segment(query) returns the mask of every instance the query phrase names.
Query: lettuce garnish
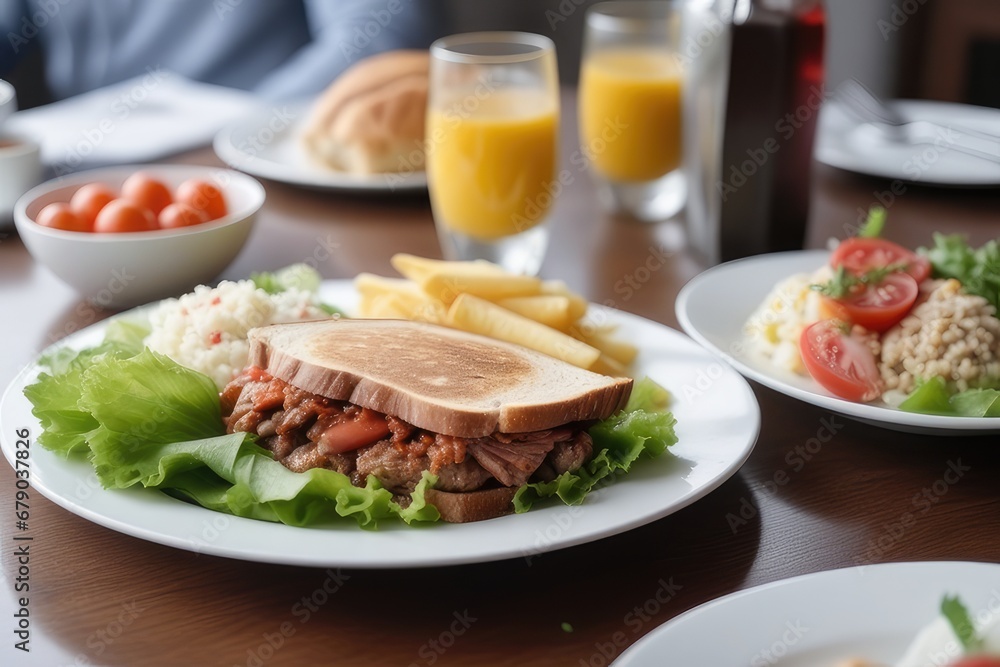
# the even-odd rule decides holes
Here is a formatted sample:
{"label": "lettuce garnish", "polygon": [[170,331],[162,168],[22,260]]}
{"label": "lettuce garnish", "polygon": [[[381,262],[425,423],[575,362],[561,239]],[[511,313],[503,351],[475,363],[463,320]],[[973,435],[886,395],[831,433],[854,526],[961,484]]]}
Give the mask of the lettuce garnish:
{"label": "lettuce garnish", "polygon": [[982,642],[976,632],[974,624],[968,610],[957,596],[945,596],[942,600],[940,610],[961,643],[966,653],[973,653],[981,648]]}
{"label": "lettuce garnish", "polygon": [[899,406],[901,410],[925,414],[967,417],[1000,417],[1000,390],[993,388],[974,388],[958,392],[941,377],[935,376],[921,383],[917,387]]}
{"label": "lettuce garnish", "polygon": [[983,297],[1000,313],[1000,240],[996,239],[989,241],[977,249],[971,247],[962,235],[948,235],[934,233],[934,246],[929,249],[920,248],[920,252],[928,256],[932,265],[934,278],[953,278],[959,280],[966,292]]}
{"label": "lettuce garnish", "polygon": [[[210,509],[244,517],[302,526],[317,525],[349,517],[363,528],[374,528],[384,519],[399,518],[407,523],[439,520],[440,514],[424,495],[438,480],[426,471],[405,508],[393,500],[393,495],[370,475],[364,487],[354,486],[348,476],[325,468],[293,473],[257,444],[254,434],[225,434],[217,389],[211,379],[141,346],[147,331],[141,322],[116,322],[109,325],[107,338],[98,346],[78,352],[60,348],[42,359],[48,370],[24,391],[44,429],[38,443],[64,456],[87,456],[104,488],[119,489],[137,486],[155,488]],[[555,496],[575,505],[606,477],[626,472],[642,453],[657,456],[676,441],[673,416],[664,410],[670,394],[650,380],[638,382],[626,410],[591,428],[597,454],[582,469],[544,484],[529,484],[519,490],[514,501],[516,511],[526,511],[537,499]]]}
{"label": "lettuce garnish", "polygon": [[628,472],[635,461],[643,454],[653,457],[658,456],[677,441],[674,426],[676,421],[671,413],[666,411],[670,398],[667,391],[648,377],[636,382],[629,401],[624,410],[591,428],[589,432],[593,440],[596,454],[576,472],[567,472],[548,482],[530,483],[518,489],[513,501],[516,512],[526,512],[540,499],[557,497],[568,505],[580,504],[588,493],[600,485],[607,484],[617,476]]}
{"label": "lettuce garnish", "polygon": [[[316,294],[319,290],[322,282],[322,277],[316,269],[304,263],[297,263],[272,272],[265,272],[253,273],[250,278],[256,287],[272,295],[281,293],[290,289],[296,289]],[[343,311],[329,304],[319,302],[315,305],[328,315],[344,315]]]}

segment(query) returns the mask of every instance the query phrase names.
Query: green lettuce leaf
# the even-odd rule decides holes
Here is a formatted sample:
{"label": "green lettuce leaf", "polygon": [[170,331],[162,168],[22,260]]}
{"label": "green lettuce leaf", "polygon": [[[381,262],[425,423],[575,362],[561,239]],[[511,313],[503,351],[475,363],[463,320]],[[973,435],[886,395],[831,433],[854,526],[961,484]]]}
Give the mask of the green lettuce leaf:
{"label": "green lettuce leaf", "polygon": [[[364,487],[353,486],[349,477],[329,469],[314,469],[301,473],[292,472],[257,444],[253,434],[225,434],[217,389],[210,378],[140,346],[144,330],[141,321],[110,328],[107,341],[82,353],[55,353],[49,356],[50,371],[24,390],[45,430],[39,444],[62,454],[86,453],[105,488],[122,489],[138,485],[159,490],[216,511],[296,526],[316,525],[351,517],[363,528],[374,528],[384,519],[401,519],[407,523],[437,521],[441,515],[425,496],[438,479],[426,471],[404,508],[371,476]],[[525,485],[514,498],[517,511],[526,511],[537,499],[555,496],[570,504],[577,504],[602,481],[627,471],[642,454],[657,456],[676,441],[673,416],[665,410],[671,396],[662,388],[648,380],[637,383],[626,409],[589,430],[597,453],[583,468],[546,483]]]}
{"label": "green lettuce leaf", "polygon": [[961,643],[966,653],[974,653],[981,648],[982,641],[977,635],[973,621],[967,609],[958,597],[952,596],[944,596],[941,603],[940,611],[946,619]]}
{"label": "green lettuce leaf", "polygon": [[106,358],[114,359],[126,358],[135,354],[141,349],[130,342],[109,339],[97,346],[79,352],[64,346],[55,348],[42,357],[39,363],[50,371],[40,373],[36,381],[25,388],[24,393],[33,406],[32,413],[41,423],[43,430],[37,442],[43,447],[64,456],[87,451],[87,434],[99,425],[86,408],[79,405],[82,380],[84,373],[95,364]]}
{"label": "green lettuce leaf", "polygon": [[957,414],[961,416],[976,417],[1000,417],[1000,391],[993,389],[972,389],[956,393],[951,399],[951,404]]}
{"label": "green lettuce leaf", "polygon": [[261,272],[251,274],[250,280],[259,288],[270,294],[277,294],[292,288],[314,293],[319,289],[322,279],[317,270],[303,263],[297,263],[272,272]]}
{"label": "green lettuce leaf", "polygon": [[961,391],[955,391],[942,377],[933,377],[919,385],[898,407],[902,410],[925,414],[968,417],[1000,417],[1000,390],[989,388],[978,388]]}
{"label": "green lettuce leaf", "polygon": [[935,246],[928,250],[921,247],[920,251],[928,256],[932,264],[934,276],[940,278],[954,278],[961,282],[966,292],[984,297],[1000,314],[1000,243],[993,239],[977,249],[970,247],[962,235],[946,235],[937,233],[933,236]]}
{"label": "green lettuce leaf", "polygon": [[859,230],[857,236],[863,238],[876,238],[880,237],[884,228],[887,218],[887,213],[886,209],[880,206],[871,206],[866,219]]}
{"label": "green lettuce leaf", "polygon": [[632,412],[638,410],[644,410],[652,412],[667,410],[672,402],[672,397],[669,391],[648,377],[645,377],[634,383],[629,399],[623,412]]}
{"label": "green lettuce leaf", "polygon": [[[253,273],[250,279],[256,286],[270,294],[277,294],[292,288],[314,293],[318,292],[322,281],[321,276],[317,270],[304,263],[297,263],[272,272],[265,272]],[[327,315],[335,315],[346,316],[344,312],[332,305],[320,302],[315,305]]]}
{"label": "green lettuce leaf", "polygon": [[942,415],[952,415],[954,411],[950,403],[951,392],[948,388],[945,381],[942,377],[936,376],[919,384],[914,390],[898,407],[902,410],[916,413]]}
{"label": "green lettuce leaf", "polygon": [[601,484],[608,484],[614,477],[627,473],[635,461],[643,454],[653,457],[659,456],[670,446],[678,442],[674,429],[676,421],[671,413],[664,410],[669,401],[669,393],[650,379],[645,378],[636,383],[630,400],[625,409],[612,417],[595,425],[589,430],[596,454],[577,471],[564,473],[549,482],[530,483],[518,489],[513,500],[515,511],[519,513],[527,511],[538,501],[546,498],[557,497],[568,505],[581,504],[585,496]]}

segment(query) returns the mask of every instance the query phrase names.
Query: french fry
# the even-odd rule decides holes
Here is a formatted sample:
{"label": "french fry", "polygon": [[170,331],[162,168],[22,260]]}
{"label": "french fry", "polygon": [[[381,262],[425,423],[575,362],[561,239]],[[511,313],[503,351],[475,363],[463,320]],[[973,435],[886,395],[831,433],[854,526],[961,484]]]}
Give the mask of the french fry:
{"label": "french fry", "polygon": [[391,265],[402,275],[411,280],[420,283],[429,275],[436,272],[454,270],[479,275],[510,275],[499,266],[483,260],[460,262],[428,259],[404,253],[396,253],[390,260]]}
{"label": "french fry", "polygon": [[613,338],[606,334],[601,333],[590,335],[583,334],[580,339],[590,345],[600,350],[602,354],[627,367],[633,362],[638,353],[638,348],[629,342]]}
{"label": "french fry", "polygon": [[405,278],[389,278],[363,273],[354,280],[360,296],[359,314],[363,317],[394,318],[434,322],[522,345],[582,367],[613,376],[628,376],[628,366],[637,356],[637,347],[612,337],[616,326],[583,319],[589,310],[587,301],[561,281],[542,281],[536,278],[511,274],[495,264],[483,261],[457,262],[428,259],[406,254],[396,254],[391,263]]}
{"label": "french fry", "polygon": [[428,297],[418,289],[414,295],[403,292],[391,292],[377,293],[372,296],[363,294],[359,306],[359,312],[362,317],[375,318],[400,318],[442,324],[446,320],[447,309],[443,304]]}
{"label": "french fry", "polygon": [[418,281],[426,294],[449,305],[462,294],[469,294],[491,301],[497,301],[504,298],[539,295],[541,281],[535,277],[484,272],[475,267],[467,268],[469,263],[436,270],[424,276]]}
{"label": "french fry", "polygon": [[596,361],[589,369],[593,372],[614,377],[630,377],[627,367],[615,359],[606,354],[601,354]]}
{"label": "french fry", "polygon": [[361,317],[372,319],[410,319],[408,315],[410,311],[405,305],[400,297],[396,294],[386,293],[371,298],[363,299],[359,307],[359,313]]}
{"label": "french fry", "polygon": [[570,315],[570,301],[568,297],[556,295],[536,295],[538,296],[514,297],[498,300],[497,304],[516,313],[540,323],[565,332],[573,321]]}
{"label": "french fry", "polygon": [[600,358],[600,352],[595,348],[560,332],[469,293],[462,293],[454,300],[449,309],[447,320],[448,324],[457,328],[525,346],[583,368],[589,368]]}
{"label": "french fry", "polygon": [[541,289],[541,293],[545,295],[553,295],[564,296],[570,300],[570,309],[569,313],[572,321],[576,321],[585,316],[588,306],[587,300],[578,294],[570,290],[566,284],[560,280],[548,280],[542,282]]}
{"label": "french fry", "polygon": [[362,297],[373,297],[385,294],[393,294],[408,295],[414,297],[426,298],[419,285],[409,280],[404,279],[388,278],[368,273],[359,273],[354,280],[354,287]]}

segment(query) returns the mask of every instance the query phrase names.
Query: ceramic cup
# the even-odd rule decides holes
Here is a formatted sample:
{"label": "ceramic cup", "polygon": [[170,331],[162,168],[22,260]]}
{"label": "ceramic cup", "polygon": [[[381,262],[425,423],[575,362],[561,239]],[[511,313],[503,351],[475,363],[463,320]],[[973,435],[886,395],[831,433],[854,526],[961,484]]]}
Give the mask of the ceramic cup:
{"label": "ceramic cup", "polygon": [[42,181],[43,173],[39,145],[32,140],[0,131],[0,223],[9,223],[13,218],[14,205],[20,196]]}

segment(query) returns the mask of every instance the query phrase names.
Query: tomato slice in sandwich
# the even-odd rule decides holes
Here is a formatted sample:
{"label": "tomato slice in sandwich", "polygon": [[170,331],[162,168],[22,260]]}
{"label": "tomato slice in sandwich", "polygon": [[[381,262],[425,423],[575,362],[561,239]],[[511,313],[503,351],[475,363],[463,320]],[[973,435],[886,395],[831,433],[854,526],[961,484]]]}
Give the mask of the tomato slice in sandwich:
{"label": "tomato slice in sandwich", "polygon": [[930,275],[931,268],[929,259],[897,244],[881,238],[872,238],[852,237],[842,242],[831,255],[830,264],[833,268],[843,265],[853,275],[861,275],[873,269],[880,269],[895,264],[906,264],[905,272],[912,276],[918,284]]}
{"label": "tomato slice in sandwich", "polygon": [[845,333],[846,325],[836,320],[821,320],[804,329],[800,339],[800,351],[804,364],[812,377],[822,386],[835,395],[848,400],[866,402],[876,399],[881,395],[883,386],[875,357],[864,341]]}
{"label": "tomato slice in sandwich", "polygon": [[826,312],[835,313],[837,317],[859,325],[871,331],[884,332],[902,320],[911,309],[919,294],[918,282],[908,273],[894,273],[888,275],[879,283],[865,286],[842,298],[823,297]]}
{"label": "tomato slice in sandwich", "polygon": [[390,432],[385,415],[364,407],[354,418],[345,418],[328,427],[319,438],[318,448],[322,454],[341,453],[354,450],[374,443],[388,436]]}

